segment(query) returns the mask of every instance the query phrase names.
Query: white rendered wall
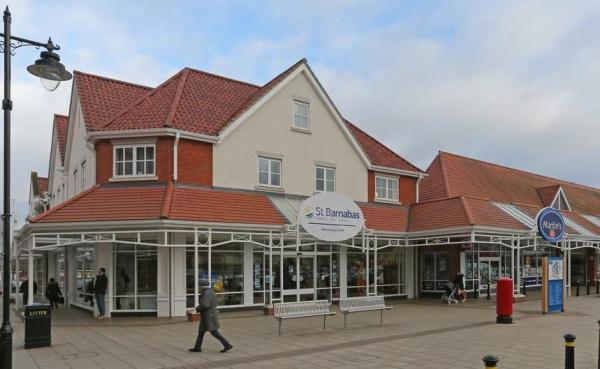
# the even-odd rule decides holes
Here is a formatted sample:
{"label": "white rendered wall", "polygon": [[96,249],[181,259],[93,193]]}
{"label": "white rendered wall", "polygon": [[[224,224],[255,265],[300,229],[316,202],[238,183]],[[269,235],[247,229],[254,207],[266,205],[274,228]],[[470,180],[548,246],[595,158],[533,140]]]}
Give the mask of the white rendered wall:
{"label": "white rendered wall", "polygon": [[[336,168],[336,192],[342,193],[357,201],[367,201],[367,167],[328,109],[304,73],[300,73],[243,123],[230,133],[221,143],[214,145],[213,152],[213,181],[215,186],[255,190],[258,183],[258,155],[271,154],[282,158],[282,187],[286,193],[310,196],[315,192],[315,163],[328,163]],[[293,99],[305,100],[310,102],[309,123],[310,134],[292,131]]]}

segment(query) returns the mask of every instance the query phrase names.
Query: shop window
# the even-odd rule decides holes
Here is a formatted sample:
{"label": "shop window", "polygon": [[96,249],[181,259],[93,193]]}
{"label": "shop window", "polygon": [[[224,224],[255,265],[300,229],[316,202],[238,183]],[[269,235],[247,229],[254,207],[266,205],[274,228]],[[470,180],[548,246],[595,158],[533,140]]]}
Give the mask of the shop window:
{"label": "shop window", "polygon": [[272,158],[258,157],[258,169],[259,185],[264,186],[281,187],[281,160]]}
{"label": "shop window", "polygon": [[71,301],[81,306],[85,306],[93,310],[94,303],[93,298],[93,286],[95,274],[95,248],[90,246],[78,246],[74,248],[75,262],[75,287],[74,294]]}
{"label": "shop window", "polygon": [[347,254],[347,297],[364,296],[366,295],[366,257],[365,253],[359,252],[349,252]]}
{"label": "shop window", "polygon": [[253,290],[254,294],[253,298],[255,304],[265,304],[265,299],[264,295],[265,291],[265,272],[264,274],[265,267],[264,252],[253,252]]}
{"label": "shop window", "polygon": [[316,166],[316,191],[325,192],[335,192],[335,168],[324,167],[322,166]]}
{"label": "shop window", "polygon": [[293,128],[304,130],[309,130],[309,104],[305,102],[294,100],[293,105],[293,111],[294,109],[293,118]]}
{"label": "shop window", "polygon": [[424,253],[422,259],[422,273],[421,290],[425,292],[434,291],[444,291],[445,287],[449,281],[448,266],[448,252],[436,252],[434,253]]}
{"label": "shop window", "polygon": [[153,176],[155,173],[155,145],[132,146],[116,146],[114,150],[114,177],[140,176]]}
{"label": "shop window", "polygon": [[155,311],[157,307],[157,251],[155,247],[126,245],[124,246],[116,245],[114,253],[114,274],[113,278],[114,288],[114,304],[115,310],[126,311],[134,310],[141,311]]}
{"label": "shop window", "polygon": [[380,295],[399,295],[405,293],[405,288],[403,270],[404,254],[404,250],[397,248],[388,248],[379,251],[377,257],[377,271],[376,275],[377,281],[377,293]]}
{"label": "shop window", "polygon": [[399,200],[399,183],[398,178],[381,176],[376,176],[375,181],[376,188],[375,189],[376,200],[397,201]]}

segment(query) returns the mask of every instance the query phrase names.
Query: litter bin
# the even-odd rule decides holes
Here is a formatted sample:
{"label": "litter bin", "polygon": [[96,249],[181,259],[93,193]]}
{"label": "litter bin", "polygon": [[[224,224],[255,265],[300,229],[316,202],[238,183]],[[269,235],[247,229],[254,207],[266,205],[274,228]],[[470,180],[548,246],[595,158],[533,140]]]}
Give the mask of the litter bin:
{"label": "litter bin", "polygon": [[501,278],[497,280],[496,292],[497,304],[496,310],[497,314],[497,323],[502,324],[512,324],[513,300],[513,283],[512,279],[508,278]]}
{"label": "litter bin", "polygon": [[51,306],[47,304],[33,304],[31,305],[26,305],[24,309],[25,315],[25,347],[26,349],[51,346]]}

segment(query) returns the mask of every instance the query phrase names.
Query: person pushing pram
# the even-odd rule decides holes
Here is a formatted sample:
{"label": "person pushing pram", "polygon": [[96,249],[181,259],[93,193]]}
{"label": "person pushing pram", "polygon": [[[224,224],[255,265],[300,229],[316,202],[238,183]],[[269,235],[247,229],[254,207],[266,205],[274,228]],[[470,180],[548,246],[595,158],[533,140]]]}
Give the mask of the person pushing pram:
{"label": "person pushing pram", "polygon": [[442,302],[446,302],[449,304],[462,302],[466,302],[466,294],[464,284],[464,274],[459,271],[452,282],[448,282],[445,288],[445,292],[441,299]]}

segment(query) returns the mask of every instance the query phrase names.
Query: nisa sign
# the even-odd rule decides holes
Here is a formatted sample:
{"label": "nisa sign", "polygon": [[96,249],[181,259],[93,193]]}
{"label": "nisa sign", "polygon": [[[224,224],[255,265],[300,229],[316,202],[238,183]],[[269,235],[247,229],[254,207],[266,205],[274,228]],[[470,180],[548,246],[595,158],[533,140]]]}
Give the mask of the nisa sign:
{"label": "nisa sign", "polygon": [[537,224],[538,230],[542,238],[549,242],[558,242],[562,240],[564,233],[565,229],[565,225],[564,220],[562,216],[559,211],[555,209],[550,207],[546,207],[539,212],[537,216]]}
{"label": "nisa sign", "polygon": [[306,231],[314,237],[320,240],[332,242],[337,242],[349,239],[357,235],[362,229],[364,225],[364,218],[361,209],[350,199],[343,195],[335,193],[324,192],[306,199],[301,205],[298,213],[298,221]]}

